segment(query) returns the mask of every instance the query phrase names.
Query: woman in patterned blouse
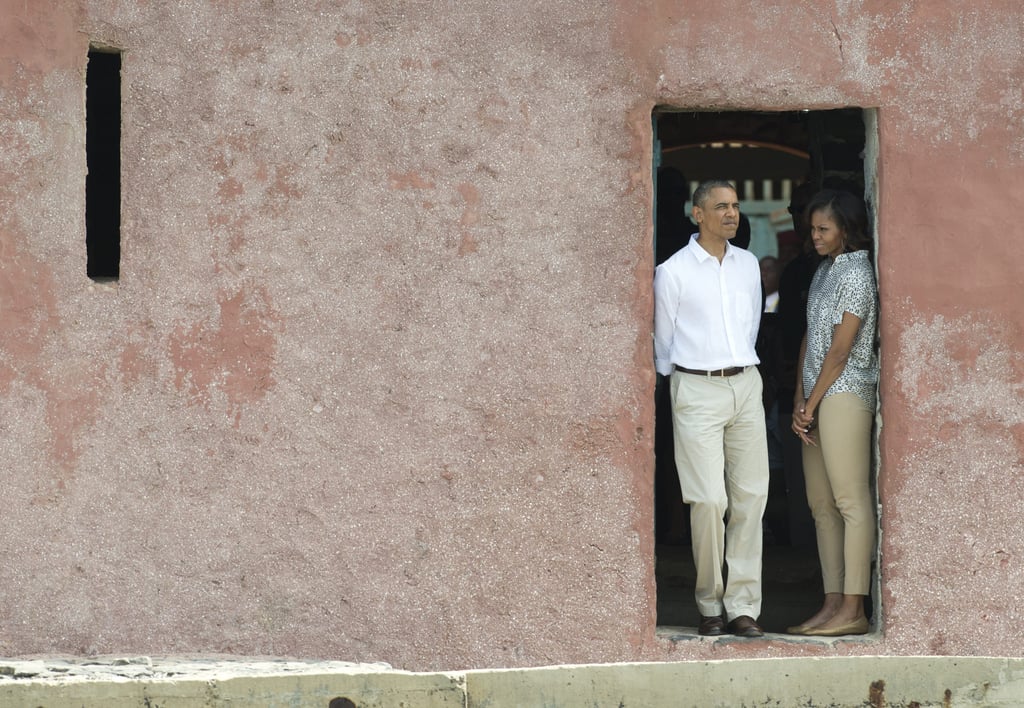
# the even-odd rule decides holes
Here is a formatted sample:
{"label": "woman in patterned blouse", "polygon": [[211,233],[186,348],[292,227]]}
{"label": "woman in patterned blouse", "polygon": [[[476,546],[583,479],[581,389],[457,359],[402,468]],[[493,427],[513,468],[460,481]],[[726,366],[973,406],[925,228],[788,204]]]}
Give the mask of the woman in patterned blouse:
{"label": "woman in patterned blouse", "polygon": [[823,259],[813,278],[808,296],[807,331],[800,352],[801,371],[797,381],[791,430],[803,441],[803,460],[808,502],[814,518],[825,592],[824,604],[816,614],[788,631],[795,634],[830,636],[867,633],[869,626],[863,603],[869,592],[875,530],[872,495],[870,490],[871,438],[878,371],[875,343],[877,296],[864,203],[849,192],[825,190],[814,196],[806,209],[815,249]]}

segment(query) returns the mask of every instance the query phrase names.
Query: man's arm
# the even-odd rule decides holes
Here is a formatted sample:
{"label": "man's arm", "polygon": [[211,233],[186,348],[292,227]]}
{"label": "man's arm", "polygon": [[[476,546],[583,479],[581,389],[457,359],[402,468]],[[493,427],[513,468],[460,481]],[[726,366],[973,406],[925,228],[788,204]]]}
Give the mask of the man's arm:
{"label": "man's arm", "polygon": [[748,334],[752,345],[756,348],[756,344],[764,307],[764,290],[760,274],[760,268],[756,257],[752,259],[754,264],[750,290],[751,305],[753,314],[751,324],[751,328]]}
{"label": "man's arm", "polygon": [[660,266],[656,269],[654,281],[654,337],[655,365],[658,373],[666,376],[672,373],[671,352],[680,293],[678,280],[665,268]]}

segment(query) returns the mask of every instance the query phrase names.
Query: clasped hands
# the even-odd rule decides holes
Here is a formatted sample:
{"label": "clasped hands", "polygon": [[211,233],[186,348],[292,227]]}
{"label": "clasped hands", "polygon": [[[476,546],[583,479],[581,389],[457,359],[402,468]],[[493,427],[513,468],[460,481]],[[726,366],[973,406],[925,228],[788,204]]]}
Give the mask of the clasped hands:
{"label": "clasped hands", "polygon": [[791,429],[801,440],[805,444],[813,446],[817,445],[815,436],[812,432],[816,425],[814,410],[807,410],[806,401],[798,398],[794,403],[794,411],[792,415],[792,422]]}

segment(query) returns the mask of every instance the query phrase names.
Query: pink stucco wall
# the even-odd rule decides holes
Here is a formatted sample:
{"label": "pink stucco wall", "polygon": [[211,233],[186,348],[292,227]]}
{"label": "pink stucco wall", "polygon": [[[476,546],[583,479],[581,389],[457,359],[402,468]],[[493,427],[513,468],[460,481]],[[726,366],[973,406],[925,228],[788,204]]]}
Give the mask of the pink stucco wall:
{"label": "pink stucco wall", "polygon": [[[414,669],[848,653],[1022,654],[1018,599],[1024,578],[1024,377],[1019,220],[1024,208],[1024,11],[1016,0],[941,2],[517,2],[35,0],[0,0],[0,537],[0,653],[235,653],[384,661]],[[674,643],[656,638],[652,538],[651,109],[658,104],[726,110],[877,107],[883,418],[880,473],[884,634],[868,644]],[[123,256],[117,288],[97,287],[86,277],[84,239],[84,70],[90,41],[123,48]]]}

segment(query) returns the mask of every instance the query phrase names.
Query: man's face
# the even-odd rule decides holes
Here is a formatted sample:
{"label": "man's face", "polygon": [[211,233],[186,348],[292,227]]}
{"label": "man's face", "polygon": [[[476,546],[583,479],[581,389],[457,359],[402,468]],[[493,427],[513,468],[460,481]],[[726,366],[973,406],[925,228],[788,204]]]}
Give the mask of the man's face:
{"label": "man's face", "polygon": [[736,192],[732,189],[721,187],[717,187],[711,190],[701,206],[694,205],[692,212],[694,218],[701,232],[724,239],[732,239],[736,234],[740,219],[740,213],[739,204]]}

